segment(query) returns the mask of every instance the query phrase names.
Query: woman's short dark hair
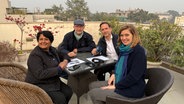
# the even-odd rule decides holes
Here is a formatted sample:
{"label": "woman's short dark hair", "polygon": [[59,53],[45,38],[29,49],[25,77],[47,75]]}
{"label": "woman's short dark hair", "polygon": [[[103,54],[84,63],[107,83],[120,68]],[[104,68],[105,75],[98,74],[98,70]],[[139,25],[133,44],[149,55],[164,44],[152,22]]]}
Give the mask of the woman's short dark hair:
{"label": "woman's short dark hair", "polygon": [[36,38],[37,36],[37,41],[38,41],[41,34],[43,35],[50,40],[51,44],[54,40],[54,37],[52,33],[53,32],[47,31],[40,31],[39,33],[38,31]]}

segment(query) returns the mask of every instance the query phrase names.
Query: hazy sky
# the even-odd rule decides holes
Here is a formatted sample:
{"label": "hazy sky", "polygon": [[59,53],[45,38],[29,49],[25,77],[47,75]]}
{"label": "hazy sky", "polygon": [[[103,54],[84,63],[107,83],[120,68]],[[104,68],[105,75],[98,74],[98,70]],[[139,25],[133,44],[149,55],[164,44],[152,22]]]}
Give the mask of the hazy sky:
{"label": "hazy sky", "polygon": [[[130,9],[134,9],[138,8],[151,12],[166,12],[169,10],[174,10],[179,12],[180,13],[184,12],[184,0],[84,0],[87,2],[87,6],[88,6],[90,11],[94,13],[98,11],[99,12],[113,12],[117,9],[126,10]],[[28,8],[29,11],[34,11],[36,7],[37,8],[38,8],[42,11],[46,8],[51,8],[53,5],[54,4],[58,6],[61,4],[65,9],[66,7],[66,5],[65,4],[67,0],[10,0],[11,2],[11,6],[16,7],[23,7]]]}

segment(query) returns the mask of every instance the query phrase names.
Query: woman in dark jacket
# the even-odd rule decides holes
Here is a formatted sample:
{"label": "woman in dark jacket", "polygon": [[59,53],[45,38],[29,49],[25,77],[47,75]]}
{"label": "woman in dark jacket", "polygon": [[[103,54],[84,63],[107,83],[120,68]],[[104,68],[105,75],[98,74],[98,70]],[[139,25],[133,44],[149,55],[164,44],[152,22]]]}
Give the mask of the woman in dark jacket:
{"label": "woman in dark jacket", "polygon": [[51,98],[54,103],[55,104],[68,104],[69,101],[73,93],[70,87],[61,81],[59,77],[63,74],[68,62],[68,60],[64,59],[61,63],[57,52],[57,50],[53,47],[51,46],[51,42],[52,43],[54,39],[53,34],[49,31],[42,31],[37,33],[37,38],[38,46],[35,47],[30,54],[28,60],[27,64],[28,66],[28,70],[25,81],[32,84],[39,86],[41,88],[46,91]]}
{"label": "woman in dark jacket", "polygon": [[94,104],[105,104],[106,98],[106,96],[112,96],[119,97],[123,99],[132,98],[140,98],[144,96],[145,82],[144,77],[146,69],[147,64],[146,63],[146,58],[144,48],[140,46],[140,40],[138,34],[138,33],[133,25],[125,25],[120,29],[119,34],[118,42],[119,48],[119,57],[115,67],[115,74],[111,75],[110,79],[107,81],[99,81],[91,83],[89,87],[90,87],[90,91],[88,93]]}

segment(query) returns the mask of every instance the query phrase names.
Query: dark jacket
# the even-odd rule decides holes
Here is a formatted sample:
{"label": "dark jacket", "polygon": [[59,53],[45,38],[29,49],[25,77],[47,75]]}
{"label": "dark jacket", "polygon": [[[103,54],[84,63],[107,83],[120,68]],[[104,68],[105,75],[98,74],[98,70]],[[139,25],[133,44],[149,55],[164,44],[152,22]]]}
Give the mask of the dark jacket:
{"label": "dark jacket", "polygon": [[136,98],[143,97],[144,93],[145,85],[145,81],[144,76],[145,78],[145,73],[147,65],[146,62],[147,62],[145,52],[145,50],[138,44],[133,48],[133,52],[130,53],[128,57],[127,68],[127,73],[126,77],[120,80],[115,86],[116,87],[115,92],[117,92],[117,93],[127,97]]}
{"label": "dark jacket", "polygon": [[60,89],[60,83],[61,81],[59,77],[61,72],[64,72],[62,71],[60,72],[58,65],[60,61],[59,57],[57,53],[57,51],[54,47],[50,47],[50,52],[43,51],[39,46],[36,46],[32,51],[29,56],[27,64],[28,66],[28,70],[25,81],[32,84],[36,85],[40,87],[46,91],[55,91]]}
{"label": "dark jacket", "polygon": [[83,34],[82,38],[78,41],[76,39],[74,35],[74,31],[72,31],[68,33],[64,36],[63,42],[58,46],[58,51],[62,53],[66,54],[72,51],[73,51],[73,49],[77,48],[78,50],[78,52],[91,52],[93,48],[97,47],[96,46],[94,41],[93,40],[92,36],[88,33],[84,31]]}
{"label": "dark jacket", "polygon": [[[105,37],[101,37],[99,40],[97,47],[98,46],[102,48],[101,53],[101,55],[107,56],[106,51],[107,45],[105,39]],[[118,56],[119,52],[119,49],[117,45],[118,35],[112,34],[112,39],[115,50]]]}

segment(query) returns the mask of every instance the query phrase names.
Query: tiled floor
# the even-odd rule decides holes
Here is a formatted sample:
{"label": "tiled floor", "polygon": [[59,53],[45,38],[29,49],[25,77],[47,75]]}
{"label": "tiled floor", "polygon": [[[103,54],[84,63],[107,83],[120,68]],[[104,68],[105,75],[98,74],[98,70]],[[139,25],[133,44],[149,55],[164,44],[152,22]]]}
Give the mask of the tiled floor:
{"label": "tiled floor", "polygon": [[171,88],[170,89],[164,96],[158,104],[184,104],[184,82],[183,84],[184,79],[184,75],[181,74],[173,71],[169,70],[174,76],[174,82]]}
{"label": "tiled floor", "polygon": [[[168,70],[174,75],[174,82],[172,86],[169,91],[165,94],[158,104],[184,104],[184,81],[183,83],[184,79],[184,75],[181,74],[173,71],[172,70]],[[77,104],[77,98],[75,94],[76,93],[74,93],[69,103],[70,104]],[[85,100],[83,96],[80,99],[80,104],[90,104],[86,102],[85,101]],[[26,67],[27,67],[26,62],[18,62],[21,64],[25,66]],[[67,82],[66,79],[65,82]]]}
{"label": "tiled floor", "polygon": [[[173,71],[171,70],[168,71],[172,72],[170,73],[174,75],[174,82],[172,86],[169,91],[165,94],[158,104],[184,104],[184,82],[183,84],[184,79],[184,75],[181,74]],[[76,96],[75,93],[72,97],[72,98],[69,104],[77,104],[76,100]],[[83,96],[80,98],[81,102],[80,104],[89,104],[87,103],[83,103],[85,102],[85,98],[84,100]]]}

